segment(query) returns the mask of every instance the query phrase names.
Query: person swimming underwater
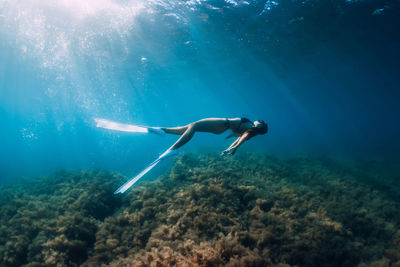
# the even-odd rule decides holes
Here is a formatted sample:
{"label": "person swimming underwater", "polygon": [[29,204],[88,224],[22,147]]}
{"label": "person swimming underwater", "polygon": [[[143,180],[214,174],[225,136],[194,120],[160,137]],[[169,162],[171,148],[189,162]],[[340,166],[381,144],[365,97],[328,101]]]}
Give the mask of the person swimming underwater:
{"label": "person swimming underwater", "polygon": [[225,150],[221,154],[222,156],[235,154],[236,150],[240,146],[246,141],[257,135],[266,134],[268,131],[268,124],[261,120],[258,120],[253,122],[246,118],[208,118],[197,121],[181,127],[148,127],[118,123],[104,119],[95,118],[97,128],[98,127],[113,130],[128,132],[145,133],[152,133],[161,135],[170,134],[180,135],[181,137],[167,150],[163,153],[142,171],[137,175],[130,179],[116,190],[114,194],[124,193],[134,184],[153,168],[161,161],[178,153],[177,150],[191,140],[191,139],[196,132],[207,132],[216,134],[220,134],[228,130],[232,130],[232,134],[228,135],[227,138],[237,136],[238,138]]}
{"label": "person swimming underwater", "polygon": [[193,136],[197,132],[207,132],[216,134],[220,134],[228,130],[232,130],[232,134],[226,138],[237,136],[238,138],[225,150],[220,155],[233,155],[241,144],[257,135],[262,135],[268,133],[268,125],[262,120],[258,120],[253,122],[246,118],[207,118],[189,124],[185,126],[177,127],[148,127],[149,132],[163,135],[164,133],[171,134],[182,135],[167,151],[173,151],[185,145]]}

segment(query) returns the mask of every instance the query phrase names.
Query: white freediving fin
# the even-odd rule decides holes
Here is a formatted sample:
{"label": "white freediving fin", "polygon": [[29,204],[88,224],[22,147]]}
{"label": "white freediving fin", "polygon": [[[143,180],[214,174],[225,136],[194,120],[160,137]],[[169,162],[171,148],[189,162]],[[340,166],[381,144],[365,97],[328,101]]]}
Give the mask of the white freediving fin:
{"label": "white freediving fin", "polygon": [[105,119],[95,118],[96,124],[97,122],[96,127],[104,128],[106,129],[120,131],[128,132],[145,133],[149,133],[149,129],[146,127],[134,125],[124,124],[107,120]]}
{"label": "white freediving fin", "polygon": [[106,129],[120,131],[128,132],[141,133],[151,133],[164,136],[165,134],[161,127],[152,127],[140,126],[136,125],[124,124],[107,120],[105,119],[95,118],[96,123],[96,127],[104,128]]}
{"label": "white freediving fin", "polygon": [[178,154],[179,153],[175,150],[169,150],[169,149],[162,154],[154,161],[147,167],[137,175],[129,180],[114,192],[114,194],[118,194],[119,193],[123,194],[126,191],[132,186],[141,178],[147,173],[160,162],[160,161]]}
{"label": "white freediving fin", "polygon": [[166,150],[163,154],[161,154],[157,160],[162,160],[167,158],[170,157],[174,156],[178,154],[178,151],[176,150],[171,150],[170,149]]}
{"label": "white freediving fin", "polygon": [[159,160],[157,160],[152,163],[145,169],[142,171],[136,176],[130,179],[124,184],[114,192],[114,194],[123,193],[126,191],[141,178],[154,167],[161,161]]}

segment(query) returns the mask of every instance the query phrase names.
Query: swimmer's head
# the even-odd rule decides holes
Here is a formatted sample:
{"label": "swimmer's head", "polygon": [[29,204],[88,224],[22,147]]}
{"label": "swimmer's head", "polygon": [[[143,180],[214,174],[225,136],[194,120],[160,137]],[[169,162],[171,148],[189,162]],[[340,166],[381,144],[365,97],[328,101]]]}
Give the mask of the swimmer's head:
{"label": "swimmer's head", "polygon": [[268,131],[268,125],[265,121],[261,120],[258,120],[254,122],[254,128],[256,129],[256,133],[259,134],[266,134]]}
{"label": "swimmer's head", "polygon": [[263,135],[267,133],[268,131],[268,124],[262,120],[256,120],[258,121],[254,121],[253,125],[255,125],[250,129],[248,131],[250,134],[250,138],[251,138],[257,135]]}

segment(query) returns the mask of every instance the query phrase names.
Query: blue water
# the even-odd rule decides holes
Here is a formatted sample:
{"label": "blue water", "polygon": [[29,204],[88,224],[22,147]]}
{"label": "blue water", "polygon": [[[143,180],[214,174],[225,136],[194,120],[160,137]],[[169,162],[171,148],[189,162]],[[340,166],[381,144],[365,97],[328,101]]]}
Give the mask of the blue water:
{"label": "blue water", "polygon": [[[96,128],[93,118],[99,117],[126,123],[154,126],[177,126],[208,117],[244,117],[267,120],[270,130],[267,135],[254,138],[237,152],[256,151],[278,156],[308,154],[396,158],[400,145],[399,136],[400,92],[399,88],[400,36],[398,32],[400,10],[398,1],[349,0],[345,1],[258,1],[254,0],[244,1],[162,1],[60,0],[20,1],[0,0],[0,180],[7,181],[23,176],[40,175],[60,169],[99,168],[131,174],[140,170],[175,141],[177,136],[163,137],[113,132]],[[217,154],[228,146],[230,141],[216,135],[199,134],[181,150]]]}

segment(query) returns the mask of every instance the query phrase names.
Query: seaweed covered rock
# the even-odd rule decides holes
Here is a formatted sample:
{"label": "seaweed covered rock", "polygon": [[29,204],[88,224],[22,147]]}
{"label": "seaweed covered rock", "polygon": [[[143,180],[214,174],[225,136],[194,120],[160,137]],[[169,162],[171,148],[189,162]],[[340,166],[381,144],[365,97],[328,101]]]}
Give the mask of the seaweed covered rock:
{"label": "seaweed covered rock", "polygon": [[232,267],[267,266],[279,266],[284,267],[285,265],[281,264],[275,265],[268,259],[262,258],[258,253],[242,246],[237,237],[230,235],[227,236],[220,236],[217,240],[208,242],[203,242],[198,245],[193,240],[187,240],[172,248],[168,246],[158,247],[153,248],[149,251],[143,251],[129,257],[112,262],[109,266],[133,266],[137,267],[154,266],[228,266]]}
{"label": "seaweed covered rock", "polygon": [[24,181],[21,185],[15,185],[9,188],[2,188],[3,195],[1,199],[0,236],[0,247],[0,266],[20,266],[26,264],[30,266],[77,266],[86,259],[90,250],[94,243],[97,230],[98,220],[113,212],[120,206],[120,199],[110,199],[110,194],[122,177],[114,174],[94,171],[89,172],[59,172],[50,177]]}
{"label": "seaweed covered rock", "polygon": [[57,224],[57,235],[53,238],[47,241],[43,246],[43,259],[46,265],[57,265],[72,266],[82,262],[87,259],[88,248],[92,248],[95,240],[95,234],[97,229],[95,220],[89,217],[85,217],[78,213],[68,213],[59,217]]}
{"label": "seaweed covered rock", "polygon": [[366,173],[325,158],[299,158],[284,160],[253,154],[241,154],[228,158],[206,155],[184,154],[176,158],[172,171],[151,182],[142,182],[122,196],[113,196],[113,191],[124,180],[121,176],[102,172],[58,173],[50,177],[3,189],[0,196],[2,217],[0,223],[0,266],[192,266],[358,266],[397,266],[400,262],[400,204],[384,183],[391,180],[381,180],[382,185],[376,187],[379,177],[372,177],[372,172]]}
{"label": "seaweed covered rock", "polygon": [[[235,236],[238,247],[243,247],[248,255],[256,254],[258,258],[266,260],[260,265],[285,264],[304,266],[354,266],[361,262],[371,260],[383,254],[386,248],[391,247],[391,236],[399,225],[399,221],[394,214],[400,215],[399,204],[385,197],[384,192],[379,192],[364,184],[357,182],[358,177],[352,176],[325,159],[294,159],[286,161],[249,154],[244,157],[226,159],[210,156],[184,155],[178,158],[170,174],[163,176],[158,181],[134,188],[129,194],[124,212],[104,222],[101,234],[97,236],[97,240],[94,255],[99,255],[101,246],[102,260],[113,265],[126,264],[134,266],[156,265],[167,266],[174,263],[193,265],[228,265],[230,258],[221,262],[214,245],[223,237]],[[214,247],[215,259],[200,263],[183,256],[190,253],[179,253],[179,249],[188,241],[193,242],[196,249],[205,244]],[[117,242],[107,242],[110,236]],[[150,230],[145,235],[144,229]],[[94,257],[88,260],[93,263]],[[120,221],[126,221],[121,226]]]}

